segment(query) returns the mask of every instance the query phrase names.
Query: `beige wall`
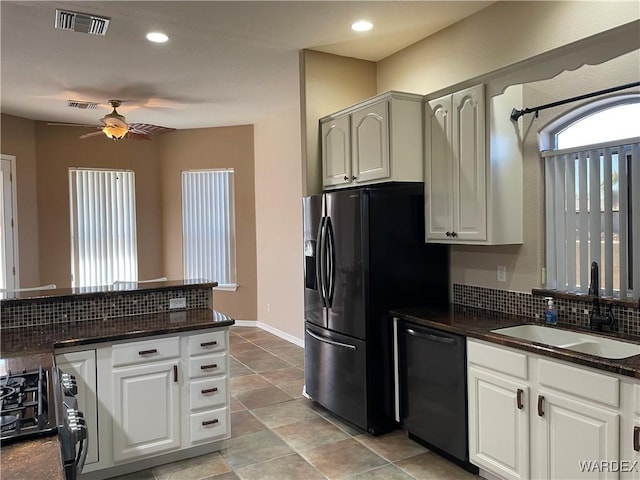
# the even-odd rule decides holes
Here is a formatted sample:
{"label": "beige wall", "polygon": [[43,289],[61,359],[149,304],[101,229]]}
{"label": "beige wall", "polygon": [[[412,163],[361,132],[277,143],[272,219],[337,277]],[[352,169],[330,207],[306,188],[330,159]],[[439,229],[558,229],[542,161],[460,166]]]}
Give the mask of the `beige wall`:
{"label": "beige wall", "polygon": [[235,182],[236,246],[238,288],[236,292],[214,291],[214,307],[238,320],[255,320],[257,291],[256,268],[256,230],[253,125],[243,126],[179,130],[157,138],[160,150],[163,231],[164,247],[163,254],[166,277],[171,278],[183,278],[181,200],[181,170],[188,169],[221,168],[234,168]]}
{"label": "beige wall", "polygon": [[302,181],[299,102],[295,102],[275,114],[255,124],[256,227],[257,235],[258,321],[301,341],[304,337],[302,242]]}
{"label": "beige wall", "polygon": [[19,286],[24,287],[41,285],[39,266],[37,191],[36,173],[35,122],[18,117],[2,114],[0,123],[1,133],[1,144],[0,149],[2,154],[12,155],[16,157],[16,167],[15,178],[17,187],[18,243],[18,254]]}
{"label": "beige wall", "polygon": [[150,142],[110,141],[101,136],[80,140],[81,129],[54,126],[2,114],[2,153],[15,155],[17,160],[20,268],[22,286],[54,283],[60,287],[70,286],[70,241],[68,168],[76,167],[131,169],[136,173],[136,200],[139,279],[145,279],[166,276],[171,279],[182,279],[180,168],[234,168],[236,173],[237,263],[239,288],[237,292],[214,292],[215,307],[238,319],[256,320],[256,266],[253,133],[253,126],[183,130],[156,137]]}
{"label": "beige wall", "polygon": [[397,90],[426,94],[474,78],[554,49],[630,22],[640,17],[640,3],[633,1],[526,1],[506,2],[500,1],[453,25],[377,63],[378,92]]}
{"label": "beige wall", "polygon": [[154,278],[163,275],[163,261],[162,257],[160,176],[158,150],[158,145],[155,141],[145,142],[122,141],[114,142],[100,136],[80,140],[78,136],[85,131],[77,128],[49,126],[42,122],[36,122],[36,137],[38,221],[39,226],[40,280],[43,284],[54,283],[59,287],[71,286],[69,190],[68,168],[73,167],[127,169],[135,171],[136,181],[136,203],[139,279]]}
{"label": "beige wall", "polygon": [[322,172],[320,155],[319,122],[320,118],[372,96],[376,95],[376,63],[313,51],[307,50],[302,53],[301,59],[302,91],[302,108],[304,125],[303,138],[306,146],[304,156],[306,160],[303,166],[303,174],[306,180],[303,185],[304,195],[312,195],[322,191]]}

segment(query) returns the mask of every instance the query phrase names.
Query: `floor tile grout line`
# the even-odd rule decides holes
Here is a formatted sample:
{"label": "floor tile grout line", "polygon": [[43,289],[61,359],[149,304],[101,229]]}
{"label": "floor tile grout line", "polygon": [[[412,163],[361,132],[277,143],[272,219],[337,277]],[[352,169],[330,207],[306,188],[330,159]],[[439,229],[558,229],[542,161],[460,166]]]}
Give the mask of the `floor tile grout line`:
{"label": "floor tile grout line", "polygon": [[[314,411],[319,418],[323,418],[337,428],[342,432],[347,435],[347,439],[351,438],[352,439],[375,455],[387,462],[383,465],[361,472],[354,473],[353,475],[360,475],[385,466],[392,465],[412,478],[415,478],[407,471],[403,469],[394,462],[387,458],[382,454],[370,447],[357,437],[361,435],[367,435],[364,431],[357,435],[352,435],[343,427],[331,421],[331,418],[323,416]],[[315,468],[306,458],[301,452],[297,450],[276,432],[274,431],[263,422],[254,414],[252,410],[245,406],[252,415],[255,418],[269,430],[276,435],[291,448],[291,450],[295,452],[316,470]],[[261,373],[256,372],[238,359],[234,357],[236,361],[237,361],[250,370],[253,371],[267,382],[273,385],[274,387],[279,388],[278,386],[265,377]],[[245,340],[255,345],[259,348],[283,360],[288,363],[287,360],[253,342],[250,340],[245,338]],[[421,452],[414,455],[410,455],[397,460],[398,462],[430,451],[427,448],[426,452]],[[263,406],[266,407],[276,405],[283,402],[277,402],[277,403]],[[320,473],[322,472],[317,472],[326,478],[330,478]],[[299,400],[294,398],[294,401]],[[274,337],[278,338],[275,334]],[[269,370],[272,371],[279,369]],[[294,367],[301,368],[296,366],[294,366]]]}

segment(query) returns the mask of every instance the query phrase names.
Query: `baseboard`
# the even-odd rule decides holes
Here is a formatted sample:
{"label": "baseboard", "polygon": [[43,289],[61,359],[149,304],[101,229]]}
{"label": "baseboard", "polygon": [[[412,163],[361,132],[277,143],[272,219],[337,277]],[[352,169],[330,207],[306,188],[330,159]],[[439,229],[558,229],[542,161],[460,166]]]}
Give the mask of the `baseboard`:
{"label": "baseboard", "polygon": [[235,320],[235,326],[242,327],[256,327],[266,331],[275,335],[300,347],[304,348],[304,339],[300,339],[294,336],[280,330],[268,324],[259,321],[243,320]]}
{"label": "baseboard", "polygon": [[235,320],[235,326],[244,327],[257,327],[257,321],[241,320]]}
{"label": "baseboard", "polygon": [[298,346],[304,348],[304,340],[291,335],[263,322],[257,321],[256,324],[257,327],[269,332]]}

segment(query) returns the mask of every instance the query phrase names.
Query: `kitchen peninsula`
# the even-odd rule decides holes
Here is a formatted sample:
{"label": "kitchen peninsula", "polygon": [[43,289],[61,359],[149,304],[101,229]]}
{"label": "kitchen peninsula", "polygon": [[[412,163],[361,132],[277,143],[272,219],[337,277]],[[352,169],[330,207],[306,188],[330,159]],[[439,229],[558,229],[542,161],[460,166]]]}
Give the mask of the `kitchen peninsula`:
{"label": "kitchen peninsula", "polygon": [[[121,284],[101,289],[66,289],[5,293],[0,301],[2,375],[42,367],[53,389],[56,367],[77,377],[77,404],[86,421],[89,443],[76,442],[76,453],[84,447],[86,457],[82,478],[104,478],[162,463],[221,449],[229,435],[228,348],[228,326],[235,324],[233,319],[212,309],[212,289],[218,283],[195,280]],[[3,430],[2,466],[3,478],[47,477],[54,479],[69,478],[70,465],[65,465],[65,435],[34,435],[23,439],[7,440]],[[62,458],[61,462],[24,462],[37,447],[40,456],[43,449],[49,452],[48,458]],[[59,413],[48,418],[54,425],[69,424]]]}

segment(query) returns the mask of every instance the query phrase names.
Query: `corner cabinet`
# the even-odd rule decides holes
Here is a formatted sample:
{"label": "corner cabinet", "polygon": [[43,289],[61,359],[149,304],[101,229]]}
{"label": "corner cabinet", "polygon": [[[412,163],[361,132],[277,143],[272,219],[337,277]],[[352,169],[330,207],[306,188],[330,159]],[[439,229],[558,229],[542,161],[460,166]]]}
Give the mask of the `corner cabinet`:
{"label": "corner cabinet", "polygon": [[521,87],[513,87],[486,102],[484,84],[473,87],[425,102],[425,189],[426,241],[436,243],[481,244],[505,244],[522,243],[522,156],[519,130],[512,124],[509,115],[512,108],[522,103]]}
{"label": "corner cabinet", "polygon": [[331,189],[391,181],[423,181],[422,150],[423,137],[422,129],[422,96],[398,92],[389,92],[320,119],[323,180],[323,188]]}
{"label": "corner cabinet", "polygon": [[636,380],[605,373],[595,370],[469,339],[468,344],[468,356],[470,461],[489,473],[505,479],[554,479],[601,478],[606,479],[637,478],[639,442],[634,394],[640,386]]}

